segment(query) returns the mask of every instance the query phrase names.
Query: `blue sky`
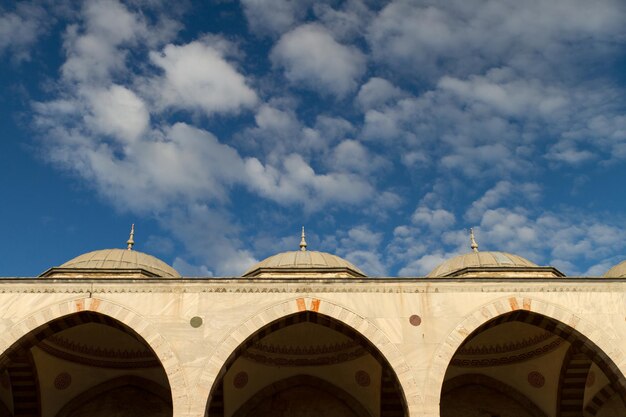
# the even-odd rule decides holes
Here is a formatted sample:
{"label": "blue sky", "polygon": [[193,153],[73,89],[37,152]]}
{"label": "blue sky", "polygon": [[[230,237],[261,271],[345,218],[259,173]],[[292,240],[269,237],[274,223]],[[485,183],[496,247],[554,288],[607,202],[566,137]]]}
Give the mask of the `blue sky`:
{"label": "blue sky", "polygon": [[298,247],[300,226],[306,226],[309,249],[339,254],[375,276],[423,276],[447,258],[469,250],[467,230],[473,226],[481,249],[517,253],[539,264],[556,266],[568,275],[600,275],[626,257],[626,3],[620,0],[584,0],[318,1],[256,0],[170,3],[152,0],[41,1],[0,2],[0,151],[2,203],[0,207],[0,276],[32,276],[90,250],[124,246],[131,223],[136,223],[136,248],[165,260],[187,276],[236,276],[265,256]]}

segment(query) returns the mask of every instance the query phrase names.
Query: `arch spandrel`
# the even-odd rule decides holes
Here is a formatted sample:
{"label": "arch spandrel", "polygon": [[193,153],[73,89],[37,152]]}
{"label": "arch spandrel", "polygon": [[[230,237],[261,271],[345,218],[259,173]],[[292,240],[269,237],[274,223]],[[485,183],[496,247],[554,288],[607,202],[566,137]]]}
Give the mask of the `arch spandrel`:
{"label": "arch spandrel", "polygon": [[0,355],[17,343],[31,332],[53,320],[76,313],[87,311],[101,314],[112,318],[126,325],[138,334],[153,351],[161,363],[169,382],[172,397],[173,415],[178,416],[188,415],[189,403],[187,384],[177,357],[167,341],[146,318],[131,310],[119,304],[107,300],[96,298],[81,297],[48,306],[39,310],[16,323],[0,335]]}
{"label": "arch spandrel", "polygon": [[424,392],[425,406],[422,415],[426,417],[439,417],[439,402],[446,372],[453,357],[460,346],[474,331],[494,318],[519,310],[524,310],[544,316],[572,329],[584,336],[609,358],[619,372],[626,375],[626,365],[623,351],[605,330],[562,306],[544,300],[528,297],[509,295],[486,303],[476,309],[462,320],[440,345],[433,356],[427,377],[425,381]]}
{"label": "arch spandrel", "polygon": [[311,311],[332,318],[353,329],[369,342],[376,347],[395,373],[402,389],[409,415],[417,415],[417,411],[423,399],[418,395],[417,384],[402,353],[389,339],[383,331],[370,321],[345,307],[325,299],[310,297],[297,297],[278,303],[266,308],[241,322],[235,330],[228,336],[221,340],[207,361],[196,385],[194,398],[201,398],[205,400],[195,402],[191,415],[199,417],[204,417],[213,384],[218,381],[220,372],[230,357],[243,342],[269,324],[286,317],[300,312]]}

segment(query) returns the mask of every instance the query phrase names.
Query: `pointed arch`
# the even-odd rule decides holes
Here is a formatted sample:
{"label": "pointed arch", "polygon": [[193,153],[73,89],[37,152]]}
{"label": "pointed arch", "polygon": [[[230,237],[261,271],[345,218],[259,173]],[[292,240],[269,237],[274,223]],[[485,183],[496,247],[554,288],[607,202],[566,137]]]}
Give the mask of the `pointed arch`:
{"label": "pointed arch", "polygon": [[[484,305],[477,309],[463,320],[447,337],[439,347],[434,356],[427,380],[431,383],[425,388],[427,403],[434,407],[438,407],[446,372],[453,357],[461,345],[472,335],[488,326],[494,326],[504,321],[517,320],[537,325],[551,331],[562,338],[574,343],[575,347],[589,355],[612,380],[613,386],[626,395],[626,383],[622,371],[611,358],[624,358],[622,350],[603,329],[586,320],[563,307],[546,301],[528,297],[509,296],[500,298]],[[431,409],[432,415],[439,415],[439,410]]]}
{"label": "pointed arch", "polygon": [[309,311],[328,317],[339,323],[364,339],[377,350],[381,358],[387,362],[397,378],[408,413],[411,414],[421,402],[421,398],[417,395],[416,384],[408,364],[399,349],[392,343],[384,332],[367,319],[340,305],[328,300],[309,297],[298,297],[272,305],[244,321],[218,344],[203,370],[196,388],[196,396],[208,399],[201,410],[199,401],[198,408],[192,411],[192,415],[203,416],[210,400],[210,395],[212,391],[219,382],[222,370],[233,354],[244,342],[270,324],[294,314]]}
{"label": "pointed arch", "polygon": [[171,391],[173,411],[174,415],[185,414],[189,408],[189,402],[187,386],[182,369],[174,352],[165,338],[158,332],[153,324],[141,315],[119,304],[99,298],[80,297],[45,307],[28,316],[0,334],[0,355],[10,354],[12,349],[32,342],[29,338],[35,334],[37,329],[41,329],[45,332],[46,324],[70,315],[83,312],[90,313],[96,313],[104,318],[108,317],[125,325],[138,335],[152,350],[160,362],[168,379]]}

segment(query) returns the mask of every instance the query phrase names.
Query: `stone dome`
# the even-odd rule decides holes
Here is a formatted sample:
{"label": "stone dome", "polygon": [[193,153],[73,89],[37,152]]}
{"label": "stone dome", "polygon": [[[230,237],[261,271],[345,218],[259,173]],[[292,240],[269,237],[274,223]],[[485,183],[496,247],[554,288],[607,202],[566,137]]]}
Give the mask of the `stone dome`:
{"label": "stone dome", "polygon": [[138,251],[125,249],[106,249],[94,251],[80,255],[66,262],[60,266],[52,268],[42,274],[41,277],[69,278],[149,278],[153,277],[172,278],[181,278],[180,274],[173,268],[164,262],[153,256]]}
{"label": "stone dome", "polygon": [[609,278],[622,278],[626,277],[626,260],[625,260],[609,269],[604,275],[604,277]]}
{"label": "stone dome", "polygon": [[542,267],[520,256],[508,253],[495,251],[487,251],[479,252],[477,251],[456,256],[444,262],[429,273],[426,277],[464,277],[468,276],[475,277],[512,277],[516,276],[533,277],[544,277],[565,276],[553,267]]}
{"label": "stone dome", "polygon": [[243,274],[243,277],[273,277],[297,277],[314,278],[318,277],[339,278],[358,278],[367,276],[354,265],[341,257],[328,253],[315,251],[301,250],[284,252],[271,256],[254,265]]}
{"label": "stone dome", "polygon": [[302,227],[302,231],[299,251],[291,251],[279,253],[269,257],[249,268],[242,276],[246,278],[356,278],[367,277],[364,273],[351,263],[344,259],[335,255],[323,252],[313,251],[308,251],[307,246],[304,227]]}

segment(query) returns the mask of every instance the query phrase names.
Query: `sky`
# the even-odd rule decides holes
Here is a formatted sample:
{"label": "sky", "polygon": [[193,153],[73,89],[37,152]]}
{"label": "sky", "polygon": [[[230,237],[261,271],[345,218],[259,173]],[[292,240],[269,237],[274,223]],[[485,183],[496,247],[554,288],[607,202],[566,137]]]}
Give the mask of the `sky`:
{"label": "sky", "polygon": [[626,5],[623,0],[395,0],[386,2],[367,0],[232,0],[167,2],[158,0],[0,1],[0,276],[33,276],[91,250],[125,247],[131,223],[136,224],[135,249],[161,258],[185,276],[239,276],[257,261],[279,252],[298,249],[301,227],[306,226],[308,248],[340,255],[372,276],[422,277],[446,259],[469,251],[468,229],[473,227],[480,249],[518,254],[540,265],[551,265],[572,276],[598,276],[626,258]]}

